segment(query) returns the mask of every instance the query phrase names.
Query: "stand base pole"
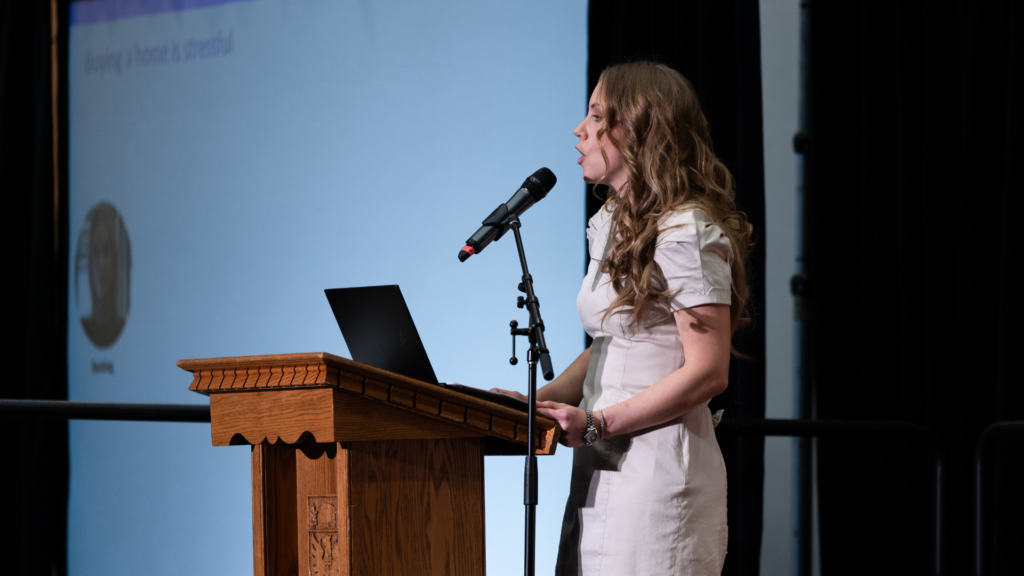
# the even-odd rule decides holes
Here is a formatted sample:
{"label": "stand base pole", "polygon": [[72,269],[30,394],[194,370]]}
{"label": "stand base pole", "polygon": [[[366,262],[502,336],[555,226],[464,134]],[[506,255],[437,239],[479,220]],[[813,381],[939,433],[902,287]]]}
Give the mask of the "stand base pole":
{"label": "stand base pole", "polygon": [[535,534],[536,524],[535,505],[526,505],[526,540],[527,542],[525,554],[525,572],[526,576],[534,576],[535,572]]}
{"label": "stand base pole", "polygon": [[529,367],[528,374],[529,381],[528,388],[528,429],[527,456],[525,461],[524,480],[525,525],[525,576],[535,576],[536,514],[536,507],[538,500],[538,480],[535,438],[536,402],[536,380],[538,355],[535,350],[537,344],[533,343],[527,354]]}

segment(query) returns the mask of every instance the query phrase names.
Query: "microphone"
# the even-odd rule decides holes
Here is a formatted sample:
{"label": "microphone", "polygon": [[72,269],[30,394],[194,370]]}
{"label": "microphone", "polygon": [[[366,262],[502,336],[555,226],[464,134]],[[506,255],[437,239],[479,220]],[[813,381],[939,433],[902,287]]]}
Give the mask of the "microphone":
{"label": "microphone", "polygon": [[556,176],[546,167],[538,170],[526,179],[520,188],[515,192],[507,203],[499,205],[483,222],[481,227],[466,241],[466,246],[459,252],[459,259],[462,263],[474,254],[482,252],[484,248],[492,242],[501,238],[511,228],[510,220],[512,216],[518,217],[537,202],[544,198],[557,182]]}

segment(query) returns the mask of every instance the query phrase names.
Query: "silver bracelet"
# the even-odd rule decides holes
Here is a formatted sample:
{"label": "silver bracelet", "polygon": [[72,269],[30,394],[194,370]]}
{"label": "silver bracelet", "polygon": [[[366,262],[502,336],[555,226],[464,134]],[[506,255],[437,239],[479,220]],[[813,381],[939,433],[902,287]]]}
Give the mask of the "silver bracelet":
{"label": "silver bracelet", "polygon": [[603,409],[598,409],[598,411],[601,417],[601,422],[600,426],[601,432],[601,439],[604,439],[605,435],[605,418],[603,414]]}

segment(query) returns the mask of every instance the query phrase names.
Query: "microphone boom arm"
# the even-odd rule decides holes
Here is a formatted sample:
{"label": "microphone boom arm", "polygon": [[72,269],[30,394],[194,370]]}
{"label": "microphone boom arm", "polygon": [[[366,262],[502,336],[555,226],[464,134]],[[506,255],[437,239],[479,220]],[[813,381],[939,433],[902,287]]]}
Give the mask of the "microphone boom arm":
{"label": "microphone boom arm", "polygon": [[530,316],[529,328],[531,344],[535,344],[541,367],[541,372],[545,380],[550,381],[554,376],[549,354],[544,335],[545,327],[539,311],[539,301],[535,295],[532,276],[529,272],[520,232],[521,222],[514,214],[508,220],[508,225],[513,231],[516,241],[520,261],[523,272],[521,289],[526,295],[525,304]]}

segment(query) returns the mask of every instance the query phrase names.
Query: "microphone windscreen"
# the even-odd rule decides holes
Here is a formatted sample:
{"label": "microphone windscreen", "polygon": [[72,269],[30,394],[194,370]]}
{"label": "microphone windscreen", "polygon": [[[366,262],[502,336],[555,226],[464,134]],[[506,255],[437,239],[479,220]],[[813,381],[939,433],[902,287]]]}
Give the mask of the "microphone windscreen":
{"label": "microphone windscreen", "polygon": [[527,178],[522,187],[527,189],[534,200],[536,202],[544,198],[557,182],[557,178],[550,169],[545,167],[538,170],[533,174]]}

